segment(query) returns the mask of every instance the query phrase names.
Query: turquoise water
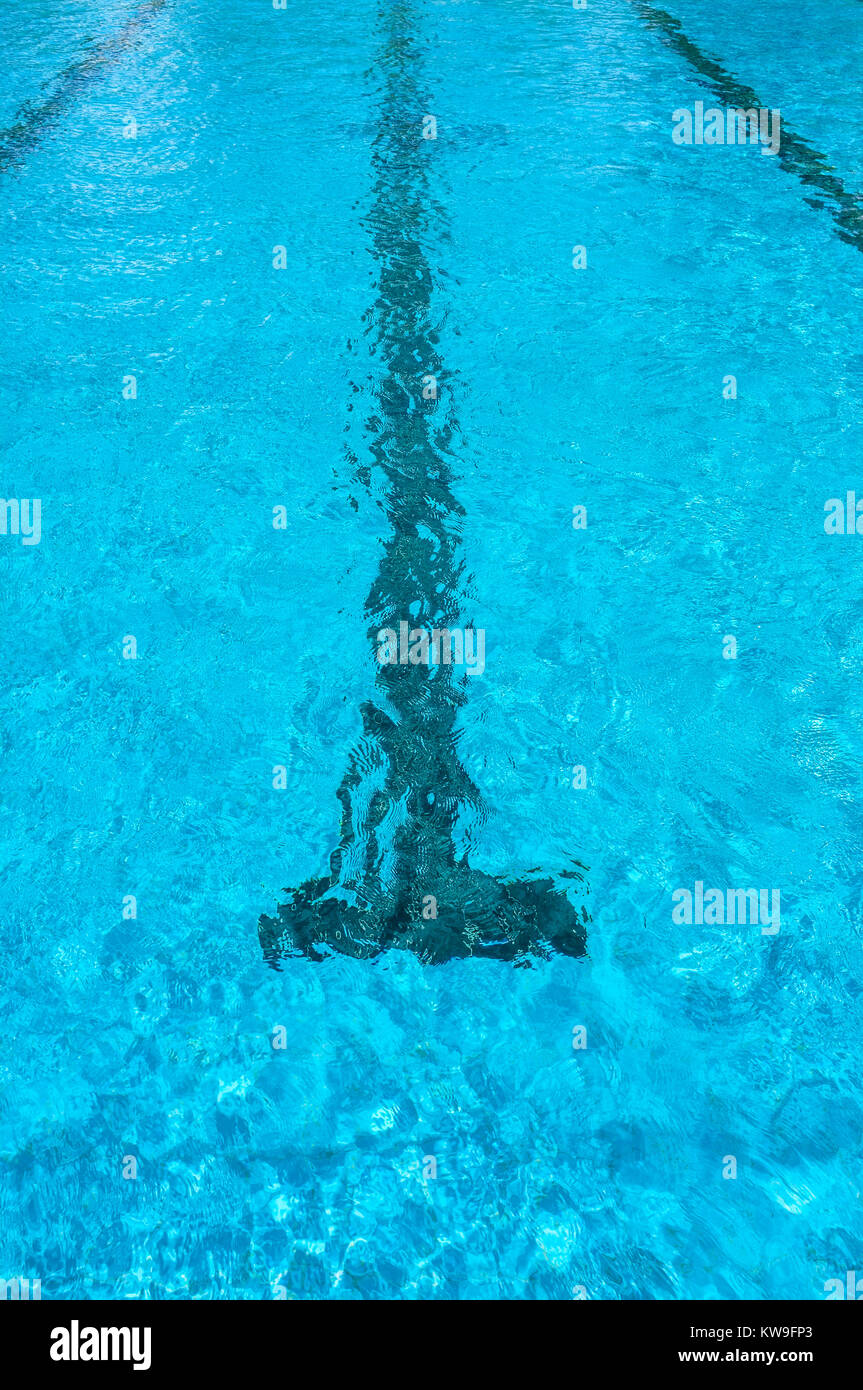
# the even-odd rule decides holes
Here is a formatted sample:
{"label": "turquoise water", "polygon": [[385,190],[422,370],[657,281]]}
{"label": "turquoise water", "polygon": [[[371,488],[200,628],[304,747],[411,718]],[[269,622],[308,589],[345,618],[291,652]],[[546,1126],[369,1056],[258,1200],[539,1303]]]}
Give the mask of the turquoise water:
{"label": "turquoise water", "polygon": [[[42,1298],[824,1298],[824,1282],[861,1268],[861,826],[863,538],[825,534],[824,502],[862,488],[860,101],[863,7],[857,0],[752,7],[624,0],[373,3],[281,11],[261,3],[7,0],[2,12],[3,498],[42,499],[40,543],[2,534],[2,1031],[0,1277],[42,1279]],[[346,889],[361,906],[405,879],[398,844],[428,786],[383,777],[393,738],[363,718],[393,705],[446,788],[429,823],[488,882],[552,883],[585,923],[585,955],[535,951],[512,959],[427,959],[395,938],[380,954],[262,952],[257,923],[326,872],[342,835],[345,779],[372,865]],[[432,538],[424,602],[486,634],[485,671],[444,686],[428,676],[409,705],[383,686],[370,638],[382,578],[407,600],[397,541],[410,533]],[[717,101],[710,65],[781,112],[786,153],[673,144],[672,112]],[[695,885],[780,890],[782,927],[673,921],[673,892]],[[438,365],[439,400],[423,405],[418,344]],[[415,890],[424,888],[435,837],[421,840]]]}

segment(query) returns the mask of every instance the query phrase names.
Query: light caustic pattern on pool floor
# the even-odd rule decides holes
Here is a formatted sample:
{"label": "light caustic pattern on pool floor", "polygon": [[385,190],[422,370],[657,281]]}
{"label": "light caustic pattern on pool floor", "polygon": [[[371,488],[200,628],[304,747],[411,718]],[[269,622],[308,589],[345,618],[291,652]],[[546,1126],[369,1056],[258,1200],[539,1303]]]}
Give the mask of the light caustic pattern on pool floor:
{"label": "light caustic pattern on pool floor", "polygon": [[[861,4],[780,1],[755,17],[735,0],[590,0],[585,10],[531,0],[379,2],[309,11],[215,0],[85,0],[62,7],[8,0],[1,17],[0,152],[4,268],[3,499],[41,499],[40,538],[0,534],[3,769],[0,1277],[41,1279],[43,1298],[824,1298],[825,1284],[863,1266],[860,1210],[862,539],[825,531],[825,503],[863,490],[861,474]],[[377,665],[373,637],[401,617],[486,634],[482,672]],[[782,112],[779,155],[750,146],[675,144],[672,113],[746,103]],[[781,923],[723,920],[709,889],[778,892]],[[331,939],[331,896],[351,940]],[[441,896],[441,915],[420,926],[427,896]],[[707,908],[679,906],[702,883]]]}

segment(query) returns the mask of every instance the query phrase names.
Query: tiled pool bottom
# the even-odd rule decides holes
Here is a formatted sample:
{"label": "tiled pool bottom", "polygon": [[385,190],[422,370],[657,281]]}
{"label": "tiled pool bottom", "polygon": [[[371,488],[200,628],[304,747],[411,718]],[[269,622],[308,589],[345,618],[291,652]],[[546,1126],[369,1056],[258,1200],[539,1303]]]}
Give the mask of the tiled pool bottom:
{"label": "tiled pool bottom", "polygon": [[[41,1279],[42,1298],[823,1298],[828,1281],[860,1267],[860,564],[854,538],[825,533],[824,502],[859,485],[859,251],[786,166],[753,150],[677,148],[671,114],[715,98],[635,5],[359,5],[344,13],[165,4],[97,74],[76,67],[142,8],[129,3],[65,11],[7,3],[2,28],[7,129],[22,103],[65,98],[4,171],[7,326],[4,496],[42,500],[38,546],[0,535],[3,760],[1,914],[0,1277]],[[409,124],[435,112],[415,241],[429,270],[442,421],[458,420],[442,454],[452,475],[467,617],[488,634],[453,737],[482,805],[458,825],[475,864],[490,875],[587,871],[587,957],[513,964],[455,960],[432,968],[400,950],[373,961],[263,962],[256,932],[285,889],[322,872],[340,836],[337,792],[377,693],[367,600],[390,534],[380,415],[382,269],[400,221],[375,218],[382,108]],[[822,75],[828,62],[815,31],[807,81],[759,25],[749,43],[721,17],[681,16],[703,51],[771,101],[853,189]],[[672,894],[697,883],[781,891],[782,928],[674,920]],[[830,101],[853,107],[843,65],[830,68]],[[398,26],[412,25],[413,63],[405,72]],[[573,269],[573,246],[587,246],[587,269]]]}

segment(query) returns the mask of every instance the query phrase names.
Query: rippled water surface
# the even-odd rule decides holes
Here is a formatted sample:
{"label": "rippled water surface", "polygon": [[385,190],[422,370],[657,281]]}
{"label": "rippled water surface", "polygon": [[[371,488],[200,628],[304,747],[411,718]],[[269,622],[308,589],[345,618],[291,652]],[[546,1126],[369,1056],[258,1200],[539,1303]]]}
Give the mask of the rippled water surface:
{"label": "rippled water surface", "polygon": [[[0,160],[3,282],[2,497],[42,499],[40,543],[0,534],[2,709],[0,1278],[41,1278],[43,1298],[823,1298],[825,1281],[863,1267],[861,1200],[863,537],[825,534],[824,502],[863,489],[863,231],[859,0],[749,6],[645,0],[383,0],[274,10],[268,0],[5,0],[0,17]],[[747,92],[782,112],[783,151],[674,145],[671,112]],[[378,667],[373,632],[401,616],[485,631],[484,671]],[[673,921],[672,893],[695,885],[780,890],[782,927]],[[286,938],[258,929],[299,902]],[[441,899],[440,919],[421,925],[424,895]]]}

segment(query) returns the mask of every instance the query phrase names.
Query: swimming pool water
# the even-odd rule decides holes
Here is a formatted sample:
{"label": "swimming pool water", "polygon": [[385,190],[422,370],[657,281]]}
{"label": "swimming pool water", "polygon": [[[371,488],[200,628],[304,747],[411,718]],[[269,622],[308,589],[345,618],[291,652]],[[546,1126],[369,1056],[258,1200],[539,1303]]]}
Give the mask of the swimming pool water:
{"label": "swimming pool water", "polygon": [[[2,702],[0,1278],[42,1279],[42,1298],[549,1299],[824,1298],[824,1282],[861,1268],[861,827],[863,539],[825,533],[825,501],[861,495],[860,141],[860,0],[779,1],[753,23],[745,6],[626,0],[364,0],[340,9],[210,0],[7,0],[2,13],[3,499],[42,499],[40,543],[0,534]],[[586,955],[426,962],[410,950],[264,960],[257,925],[299,884],[324,873],[339,840],[345,770],[358,760],[357,806],[373,806],[380,758],[360,713],[381,700],[368,605],[416,480],[398,452],[426,362],[397,359],[410,399],[399,406],[386,382],[421,307],[424,342],[440,359],[439,399],[422,428],[454,504],[442,514],[430,482],[426,529],[453,542],[446,610],[486,635],[486,655],[440,748],[479,794],[451,820],[457,849],[482,874],[525,883],[550,876],[587,917]],[[719,103],[708,64],[782,111],[783,129],[821,161],[672,143],[673,111]],[[781,926],[673,921],[673,893],[694,886],[780,890]],[[401,813],[393,800],[380,830],[383,880]]]}

